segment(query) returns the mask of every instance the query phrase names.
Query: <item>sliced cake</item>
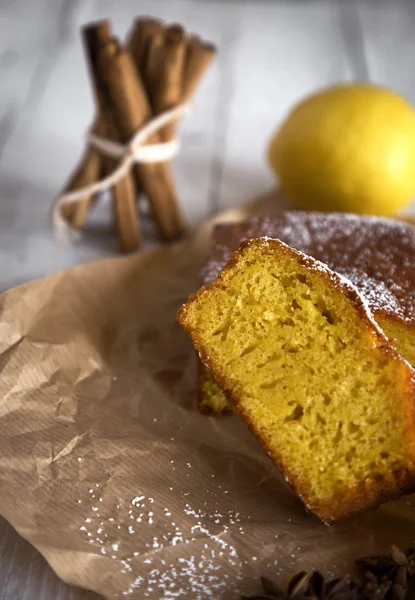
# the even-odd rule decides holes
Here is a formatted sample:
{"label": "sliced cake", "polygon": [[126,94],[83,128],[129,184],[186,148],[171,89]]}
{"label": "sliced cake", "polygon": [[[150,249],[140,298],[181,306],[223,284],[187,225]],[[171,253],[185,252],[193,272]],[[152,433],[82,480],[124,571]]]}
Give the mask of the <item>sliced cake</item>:
{"label": "sliced cake", "polygon": [[258,239],[243,244],[215,281],[192,296],[179,312],[179,321],[190,336],[196,349],[247,424],[307,507],[328,524],[395,497],[415,490],[414,371],[395,349],[374,320],[366,302],[353,285],[321,263],[289,247],[278,240]]}
{"label": "sliced cake", "polygon": [[[366,299],[376,320],[390,338],[394,340],[396,347],[411,364],[415,366],[415,227],[395,220],[349,214],[290,211],[275,217],[258,217],[241,223],[219,225],[214,230],[210,255],[202,274],[203,285],[213,281],[243,240],[266,236],[280,239],[289,245],[327,264],[332,269],[350,279]],[[198,406],[202,413],[220,415],[232,413],[232,407],[207,368],[199,363]]]}

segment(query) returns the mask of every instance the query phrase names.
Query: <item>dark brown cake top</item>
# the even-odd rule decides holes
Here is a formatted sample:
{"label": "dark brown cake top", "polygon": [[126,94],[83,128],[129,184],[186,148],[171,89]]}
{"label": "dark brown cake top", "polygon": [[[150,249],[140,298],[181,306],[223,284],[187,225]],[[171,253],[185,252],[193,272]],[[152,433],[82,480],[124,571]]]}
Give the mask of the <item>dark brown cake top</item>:
{"label": "dark brown cake top", "polygon": [[384,218],[336,213],[323,213],[299,211],[289,211],[280,216],[264,217],[257,217],[243,223],[218,225],[214,230],[211,253],[202,275],[203,283],[208,283],[214,280],[231,255],[244,240],[261,237],[277,238],[296,249],[328,265],[331,269],[349,279],[357,288],[369,305],[373,313],[381,313],[393,314],[406,321],[415,323],[415,227],[405,223]]}

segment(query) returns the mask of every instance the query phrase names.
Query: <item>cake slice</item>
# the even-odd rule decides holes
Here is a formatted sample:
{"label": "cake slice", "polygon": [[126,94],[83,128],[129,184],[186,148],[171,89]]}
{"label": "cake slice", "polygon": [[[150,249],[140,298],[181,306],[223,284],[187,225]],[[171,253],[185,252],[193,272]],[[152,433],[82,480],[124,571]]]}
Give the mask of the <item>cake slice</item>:
{"label": "cake slice", "polygon": [[395,497],[415,490],[415,438],[414,415],[415,385],[414,371],[393,347],[375,322],[364,300],[353,285],[324,265],[277,240],[257,239],[243,244],[214,282],[191,297],[179,312],[179,321],[190,336],[196,349],[254,434],[308,508],[326,523],[331,523]]}
{"label": "cake slice", "polygon": [[[206,285],[213,281],[242,241],[265,236],[279,239],[291,246],[327,264],[333,270],[343,275],[354,283],[369,305],[375,319],[400,352],[411,364],[415,366],[415,227],[392,219],[341,213],[325,213],[301,211],[287,211],[277,216],[261,216],[239,223],[217,225],[213,233],[210,254],[202,274],[202,283]],[[232,405],[227,399],[207,368],[199,361],[198,388],[198,406],[201,413],[219,415],[232,414]]]}

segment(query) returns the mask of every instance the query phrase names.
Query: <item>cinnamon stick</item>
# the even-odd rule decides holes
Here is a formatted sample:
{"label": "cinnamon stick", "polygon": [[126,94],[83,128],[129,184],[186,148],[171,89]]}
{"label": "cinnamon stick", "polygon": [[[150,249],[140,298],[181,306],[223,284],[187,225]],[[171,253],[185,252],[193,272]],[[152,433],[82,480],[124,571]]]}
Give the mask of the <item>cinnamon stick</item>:
{"label": "cinnamon stick", "polygon": [[[110,105],[107,100],[106,95],[102,93],[98,61],[101,49],[112,39],[109,21],[102,21],[86,26],[83,30],[83,37],[87,52],[96,100],[101,117],[102,125],[102,131],[101,135],[115,141],[120,141],[120,134],[115,124]],[[113,186],[112,193],[113,208],[121,250],[128,252],[138,248],[141,240],[139,222],[140,221],[137,203],[137,194],[134,180],[132,174],[128,174]],[[117,161],[109,157],[102,157],[102,176],[109,174],[117,165]]]}
{"label": "cinnamon stick", "polygon": [[[112,211],[115,224],[115,229],[119,242],[120,251],[127,253],[137,249],[141,243],[140,218],[137,200],[137,192],[133,175],[130,173],[120,180],[112,187],[111,192]],[[108,114],[106,120],[107,127],[105,137],[111,140],[120,141],[120,137],[111,115],[112,114]],[[117,161],[111,157],[102,156],[102,166],[101,177],[105,177],[115,169]]]}
{"label": "cinnamon stick", "polygon": [[[63,193],[75,190],[87,185],[94,183],[98,180],[101,172],[101,156],[94,148],[88,147],[83,156],[78,167],[66,186]],[[89,209],[93,201],[93,195],[88,195],[83,198],[72,203],[68,204],[63,207],[63,213],[67,220],[71,222],[74,227],[81,228],[84,224]],[[92,131],[98,135],[105,135],[106,129],[104,116],[95,88],[93,70],[90,61],[87,61],[96,99],[97,109],[97,116]],[[102,21],[91,26],[95,30],[97,39],[99,39],[101,43],[111,37],[111,25],[109,21]]]}
{"label": "cinnamon stick", "polygon": [[[149,96],[149,82],[147,76],[147,67],[151,44],[163,47],[164,26],[161,20],[150,17],[140,17],[135,20],[130,33],[127,38],[126,46],[132,57],[140,76],[148,96]],[[141,186],[136,177],[137,192],[142,191]],[[155,53],[152,55],[152,62],[156,57]],[[158,42],[153,41],[156,36]]]}
{"label": "cinnamon stick", "polygon": [[[181,25],[175,25],[165,28],[161,22],[153,19],[141,18],[136,21],[128,43],[136,66],[142,76],[152,107],[153,114],[158,114],[170,108],[190,99],[203,75],[213,59],[216,51],[215,46],[203,42],[196,36],[187,37]],[[160,131],[160,137],[165,141],[171,140],[175,133],[176,123],[170,123]]]}
{"label": "cinnamon stick", "polygon": [[192,36],[188,41],[186,50],[185,65],[182,84],[182,101],[188,101],[195,91],[201,80],[205,72],[211,63],[216,53],[216,49],[214,45],[202,41],[196,36]]}
{"label": "cinnamon stick", "polygon": [[[191,36],[187,38],[183,29],[180,25],[173,25],[165,29],[160,21],[149,18],[140,18],[136,20],[128,44],[137,68],[141,75],[152,105],[153,112],[157,114],[190,99],[197,87],[202,77],[216,54],[216,48],[211,44],[203,42],[196,36]],[[169,140],[174,136],[175,124],[171,123],[162,130],[162,136],[164,140]]]}
{"label": "cinnamon stick", "polygon": [[115,223],[121,251],[126,252],[131,252],[135,250],[139,247],[141,239],[139,214],[138,212],[135,183],[133,177],[129,175],[121,180],[114,186],[112,202]]}
{"label": "cinnamon stick", "polygon": [[[113,39],[100,49],[97,67],[100,77],[100,90],[105,97],[116,121],[121,135],[121,142],[126,143],[132,135],[150,119],[152,114],[151,107],[140,77],[131,56],[114,38]],[[167,239],[173,239],[181,235],[184,229],[184,220],[177,201],[171,170],[168,163],[136,164],[135,171],[137,176],[150,203],[161,233]],[[148,143],[158,143],[162,142],[160,134],[155,134],[148,139]]]}
{"label": "cinnamon stick", "polygon": [[[185,61],[186,49],[187,42],[185,33],[182,27],[178,25],[174,25],[167,28],[165,32],[163,54],[161,65],[153,65],[150,61],[147,67],[150,74],[149,81],[153,112],[157,114],[176,106],[182,101],[182,84]],[[172,122],[165,126],[161,132],[162,138],[166,141],[171,140],[175,133],[176,123]]]}
{"label": "cinnamon stick", "polygon": [[150,44],[155,36],[159,39],[158,45],[162,45],[161,43],[164,30],[164,25],[160,20],[148,17],[141,17],[135,20],[134,25],[127,41],[127,48],[131,55],[142,80],[145,88],[148,89],[148,81],[146,77],[146,73],[150,49]]}

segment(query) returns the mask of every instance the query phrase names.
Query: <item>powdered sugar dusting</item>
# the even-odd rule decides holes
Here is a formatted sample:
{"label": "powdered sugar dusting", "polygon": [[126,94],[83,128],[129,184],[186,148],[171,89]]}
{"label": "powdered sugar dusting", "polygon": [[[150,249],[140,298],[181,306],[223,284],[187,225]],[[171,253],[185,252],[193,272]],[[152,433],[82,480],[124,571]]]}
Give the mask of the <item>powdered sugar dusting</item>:
{"label": "powdered sugar dusting", "polygon": [[[151,497],[140,488],[134,496],[121,500],[116,496],[107,497],[105,487],[95,483],[87,490],[90,510],[79,529],[86,541],[108,559],[112,559],[125,577],[126,585],[113,597],[144,598],[192,598],[199,600],[223,597],[225,591],[233,591],[238,598],[242,594],[243,584],[242,574],[254,559],[243,549],[246,524],[250,522],[251,517],[240,513],[234,500],[230,502],[230,491],[224,480],[212,473],[210,481],[204,483],[202,496],[192,479],[199,480],[199,467],[190,462],[185,463],[170,459],[170,470],[181,473],[181,484],[177,486],[164,484],[161,492]],[[183,487],[183,480],[189,481],[192,492]],[[272,562],[266,567],[274,570],[276,565]],[[276,544],[270,533],[269,543]]]}
{"label": "powdered sugar dusting", "polygon": [[354,285],[371,311],[392,313],[396,316],[408,322],[415,322],[415,228],[400,222],[384,218],[347,214],[292,211],[277,217],[257,217],[247,222],[233,225],[221,225],[215,231],[212,254],[203,273],[203,281],[207,283],[214,280],[232,253],[243,240],[260,237],[278,238],[285,243],[327,265]]}

